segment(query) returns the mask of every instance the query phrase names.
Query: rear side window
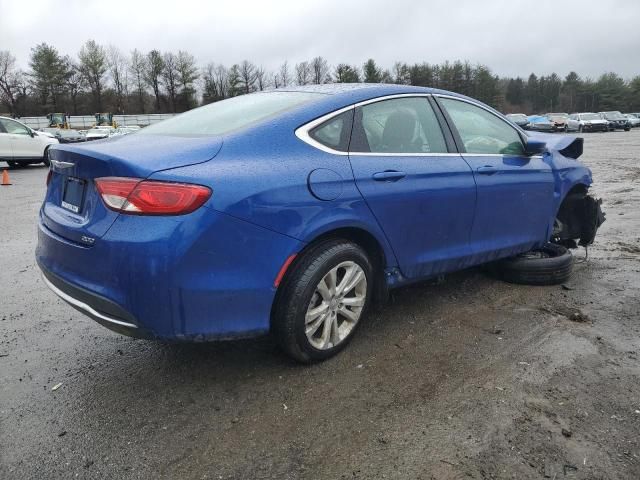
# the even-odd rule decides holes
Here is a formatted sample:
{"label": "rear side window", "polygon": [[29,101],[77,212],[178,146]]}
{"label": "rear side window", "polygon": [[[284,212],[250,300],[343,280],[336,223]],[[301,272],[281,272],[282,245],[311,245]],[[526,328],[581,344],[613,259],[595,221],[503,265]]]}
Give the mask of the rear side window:
{"label": "rear side window", "polygon": [[446,109],[454,124],[461,138],[467,153],[486,154],[525,155],[524,148],[519,132],[506,122],[484,109],[466,102],[445,98],[438,99]]}
{"label": "rear side window", "polygon": [[353,116],[353,108],[330,119],[316,127],[309,132],[309,136],[321,144],[334,150],[345,152],[348,151],[350,137],[351,133]]}
{"label": "rear side window", "polygon": [[445,140],[436,116],[428,100],[423,97],[410,97],[384,100],[358,107],[356,111],[350,151],[354,152],[391,153],[447,153],[447,149]]}

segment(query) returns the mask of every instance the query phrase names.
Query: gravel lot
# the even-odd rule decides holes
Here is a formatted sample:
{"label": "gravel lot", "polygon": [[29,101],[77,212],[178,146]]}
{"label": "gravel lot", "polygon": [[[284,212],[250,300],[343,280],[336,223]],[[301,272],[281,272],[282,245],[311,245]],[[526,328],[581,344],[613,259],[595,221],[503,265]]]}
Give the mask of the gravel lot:
{"label": "gravel lot", "polygon": [[[45,288],[34,262],[37,211],[44,193],[46,168],[36,166],[10,172],[13,186],[0,188],[0,266],[0,479],[104,478],[285,479],[404,479],[513,478],[640,479],[640,128],[633,131],[586,135],[584,162],[594,170],[596,194],[603,197],[607,217],[586,262],[576,264],[574,278],[564,287],[530,287],[498,282],[473,269],[395,292],[392,304],[373,312],[348,349],[331,361],[309,367],[296,366],[281,354],[269,339],[199,345],[165,345],[122,337],[105,329],[64,304]],[[578,262],[584,258],[584,250],[574,252]]]}

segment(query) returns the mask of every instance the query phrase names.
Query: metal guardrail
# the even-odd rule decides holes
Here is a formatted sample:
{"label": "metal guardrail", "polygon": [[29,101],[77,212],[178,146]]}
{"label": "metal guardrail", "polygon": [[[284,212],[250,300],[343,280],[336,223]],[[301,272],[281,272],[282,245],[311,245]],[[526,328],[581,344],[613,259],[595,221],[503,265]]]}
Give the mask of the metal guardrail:
{"label": "metal guardrail", "polygon": [[[132,125],[147,126],[175,116],[175,114],[138,114],[136,115],[114,115],[115,122],[120,126],[130,126]],[[93,127],[95,124],[95,117],[92,115],[86,115],[82,116],[69,116],[69,125],[71,128],[86,129]],[[50,121],[45,117],[22,117],[17,120],[34,129],[48,127]]]}

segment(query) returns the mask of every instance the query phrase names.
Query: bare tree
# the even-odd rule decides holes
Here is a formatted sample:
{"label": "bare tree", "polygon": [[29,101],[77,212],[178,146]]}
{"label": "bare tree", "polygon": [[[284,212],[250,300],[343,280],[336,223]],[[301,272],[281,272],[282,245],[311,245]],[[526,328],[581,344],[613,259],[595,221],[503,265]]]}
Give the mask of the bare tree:
{"label": "bare tree", "polygon": [[218,65],[214,71],[214,81],[219,95],[221,99],[227,98],[229,95],[229,73],[227,69],[224,65]]}
{"label": "bare tree", "polygon": [[137,97],[138,99],[138,108],[140,113],[145,113],[144,97],[145,89],[145,82],[144,77],[146,66],[146,60],[143,54],[135,48],[131,53],[128,69],[134,83]]}
{"label": "bare tree", "polygon": [[259,91],[263,91],[267,86],[267,76],[265,71],[262,67],[258,67],[260,68],[257,68],[255,73],[256,77],[257,87]]}
{"label": "bare tree", "polygon": [[20,92],[19,88],[22,80],[23,74],[16,67],[16,58],[8,51],[4,50],[0,52],[0,101],[8,106],[12,115],[18,115],[18,103]]}
{"label": "bare tree", "polygon": [[93,40],[89,40],[82,47],[78,55],[80,63],[80,70],[93,95],[94,101],[94,108],[98,111],[102,111],[102,93],[104,89],[104,76],[107,71],[107,60],[104,48]]}
{"label": "bare tree", "polygon": [[243,93],[247,94],[255,91],[256,86],[255,85],[257,78],[257,71],[256,67],[252,63],[245,59],[239,66],[239,79],[243,89]]}
{"label": "bare tree", "polygon": [[161,75],[164,68],[164,62],[161,53],[157,50],[151,50],[148,55],[145,63],[144,78],[148,85],[152,88],[155,98],[155,111],[160,113],[160,102],[161,98],[160,83]]}
{"label": "bare tree", "polygon": [[329,71],[330,71],[328,63],[323,57],[319,56],[313,59],[311,63],[312,70],[313,76],[313,83],[317,84],[321,84],[326,83],[329,79]]}
{"label": "bare tree", "polygon": [[177,69],[178,60],[175,54],[168,52],[163,55],[163,68],[161,74],[162,80],[168,96],[172,112],[176,112],[178,84],[178,79],[179,73]]}
{"label": "bare tree", "polygon": [[298,63],[295,67],[296,77],[296,81],[298,85],[306,85],[311,83],[312,73],[311,65],[306,61]]}
{"label": "bare tree", "polygon": [[289,71],[289,67],[288,62],[286,59],[280,67],[279,72],[279,80],[278,82],[280,86],[284,87],[288,86],[291,82],[291,75]]}
{"label": "bare tree", "polygon": [[176,70],[178,74],[178,79],[181,89],[180,93],[181,101],[181,105],[185,111],[195,106],[195,93],[194,82],[198,79],[199,75],[194,56],[185,51],[178,51]]}
{"label": "bare tree", "polygon": [[125,98],[128,87],[127,82],[126,67],[127,63],[126,59],[117,47],[110,45],[107,50],[107,60],[109,71],[113,84],[116,102],[116,107],[115,109],[117,113],[125,113]]}
{"label": "bare tree", "polygon": [[202,74],[203,94],[203,103],[207,104],[224,99],[228,96],[228,70],[222,65],[217,65],[213,63],[209,63],[203,70]]}

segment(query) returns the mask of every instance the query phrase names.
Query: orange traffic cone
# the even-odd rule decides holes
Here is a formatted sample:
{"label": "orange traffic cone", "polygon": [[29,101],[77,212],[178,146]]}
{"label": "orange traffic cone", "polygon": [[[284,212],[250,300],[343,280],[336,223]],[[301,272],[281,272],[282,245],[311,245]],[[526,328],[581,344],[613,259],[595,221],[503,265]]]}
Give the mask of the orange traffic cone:
{"label": "orange traffic cone", "polygon": [[9,177],[8,170],[6,169],[4,169],[2,175],[2,181],[1,186],[7,186],[11,185]]}

